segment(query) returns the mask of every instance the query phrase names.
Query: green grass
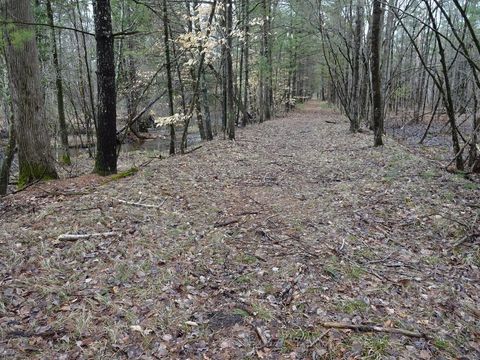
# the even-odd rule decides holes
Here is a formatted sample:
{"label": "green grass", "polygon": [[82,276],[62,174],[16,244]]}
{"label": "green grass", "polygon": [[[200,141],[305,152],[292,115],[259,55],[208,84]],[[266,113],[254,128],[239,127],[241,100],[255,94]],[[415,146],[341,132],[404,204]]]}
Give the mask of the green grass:
{"label": "green grass", "polygon": [[365,270],[359,266],[350,266],[347,271],[347,276],[353,280],[360,280],[363,276],[365,274]]}
{"label": "green grass", "polygon": [[424,179],[431,179],[437,177],[438,175],[435,171],[431,170],[428,170],[421,173],[420,172],[420,176]]}
{"label": "green grass", "polygon": [[385,336],[381,337],[374,336],[370,337],[364,339],[363,343],[364,347],[364,350],[362,359],[367,359],[371,360],[384,359],[387,354],[388,349],[391,347],[389,337]]}
{"label": "green grass", "polygon": [[234,310],[233,308],[232,314],[234,315],[238,315],[245,318],[249,317],[251,315],[246,311],[242,309],[236,308]]}
{"label": "green grass", "polygon": [[240,263],[248,265],[252,265],[256,263],[257,263],[258,259],[254,256],[249,254],[244,254],[238,257],[240,258],[238,259]]}
{"label": "green grass", "polygon": [[438,338],[436,339],[435,339],[433,343],[435,347],[436,347],[441,350],[446,350],[448,349],[450,345],[449,344],[446,340]]}
{"label": "green grass", "polygon": [[464,188],[468,190],[478,190],[480,189],[480,185],[476,183],[471,182],[467,182],[466,184],[465,182]]}
{"label": "green grass", "polygon": [[259,304],[253,304],[252,306],[254,315],[258,318],[265,321],[269,321],[273,319],[273,314],[265,307]]}
{"label": "green grass", "polygon": [[253,281],[252,280],[249,275],[240,275],[235,279],[235,283],[240,284],[249,284]]}
{"label": "green grass", "polygon": [[361,300],[347,300],[337,305],[338,310],[347,314],[352,315],[361,312],[365,312],[368,308],[368,304]]}

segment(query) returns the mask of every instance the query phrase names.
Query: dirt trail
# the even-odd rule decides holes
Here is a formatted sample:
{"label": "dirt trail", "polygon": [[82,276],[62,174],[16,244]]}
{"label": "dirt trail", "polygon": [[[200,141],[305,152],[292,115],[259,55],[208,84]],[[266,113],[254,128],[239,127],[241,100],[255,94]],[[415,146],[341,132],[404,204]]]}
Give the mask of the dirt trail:
{"label": "dirt trail", "polygon": [[[240,359],[257,358],[272,359],[411,358],[432,359],[480,356],[479,333],[480,298],[479,189],[475,184],[441,170],[436,164],[417,156],[388,138],[385,148],[371,148],[371,134],[349,135],[347,123],[338,115],[312,101],[288,117],[239,130],[237,142],[216,140],[186,156],[152,161],[133,176],[105,183],[93,176],[39,185],[5,199],[0,205],[0,357],[25,358]],[[361,333],[322,326],[331,321],[412,330],[426,335],[424,339],[384,333]],[[114,232],[113,236],[64,241],[58,239],[59,234],[84,234]]]}

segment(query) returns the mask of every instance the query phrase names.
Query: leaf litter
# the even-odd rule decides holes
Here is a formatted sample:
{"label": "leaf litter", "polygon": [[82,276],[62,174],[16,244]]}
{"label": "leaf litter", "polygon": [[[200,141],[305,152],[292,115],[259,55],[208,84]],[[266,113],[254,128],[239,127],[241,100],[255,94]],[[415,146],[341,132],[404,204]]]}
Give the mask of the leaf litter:
{"label": "leaf litter", "polygon": [[[236,142],[215,140],[186,156],[150,161],[132,176],[109,181],[92,175],[40,184],[5,198],[0,207],[0,356],[14,358],[245,359],[381,359],[385,358],[424,359],[475,359],[480,355],[479,306],[479,185],[445,171],[388,138],[384,148],[372,148],[370,134],[349,134],[341,116],[312,101],[290,116],[240,130]],[[419,337],[397,333],[398,329]]]}

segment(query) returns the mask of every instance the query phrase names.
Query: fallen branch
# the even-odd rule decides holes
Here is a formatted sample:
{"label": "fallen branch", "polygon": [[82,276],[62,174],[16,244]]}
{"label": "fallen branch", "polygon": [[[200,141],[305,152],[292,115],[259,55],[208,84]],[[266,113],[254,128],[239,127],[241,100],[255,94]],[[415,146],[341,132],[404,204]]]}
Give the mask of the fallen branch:
{"label": "fallen branch", "polygon": [[343,323],[335,322],[323,322],[320,326],[327,328],[345,329],[349,329],[361,332],[382,332],[394,334],[398,334],[410,337],[421,338],[427,338],[427,335],[419,332],[398,328],[387,328],[379,326],[373,325],[359,325]]}
{"label": "fallen branch", "polygon": [[203,147],[203,145],[199,145],[201,146],[198,146],[194,148],[184,152],[184,155],[191,153]]}
{"label": "fallen branch", "polygon": [[117,233],[113,232],[104,232],[106,233],[101,233],[81,234],[63,234],[59,236],[58,236],[57,240],[60,241],[75,241],[84,239],[88,239],[94,237],[111,237],[117,235]]}
{"label": "fallen branch", "polygon": [[162,207],[166,200],[163,201],[160,205],[146,204],[136,202],[132,202],[120,199],[117,199],[117,201],[123,204],[135,206],[139,207],[152,208],[157,208],[157,209]]}

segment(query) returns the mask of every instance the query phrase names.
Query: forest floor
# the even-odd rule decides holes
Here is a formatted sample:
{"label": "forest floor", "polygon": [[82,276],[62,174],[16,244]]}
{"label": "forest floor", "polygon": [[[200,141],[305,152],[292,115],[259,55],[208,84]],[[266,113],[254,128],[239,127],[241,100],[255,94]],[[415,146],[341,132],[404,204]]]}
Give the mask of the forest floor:
{"label": "forest floor", "polygon": [[[372,134],[349,134],[347,121],[319,103],[311,102],[289,116],[239,130],[235,142],[216,140],[187,155],[160,160],[144,158],[140,170],[132,176],[103,179],[90,175],[34,185],[26,190],[6,197],[0,205],[0,358],[88,359],[128,358],[139,359],[474,359],[480,358],[480,219],[480,185],[444,171],[438,164],[387,138],[384,148],[372,148]],[[61,234],[88,234],[107,233],[75,240],[62,238]],[[395,333],[399,329],[410,331],[405,335]],[[339,328],[352,325],[361,330]]]}

